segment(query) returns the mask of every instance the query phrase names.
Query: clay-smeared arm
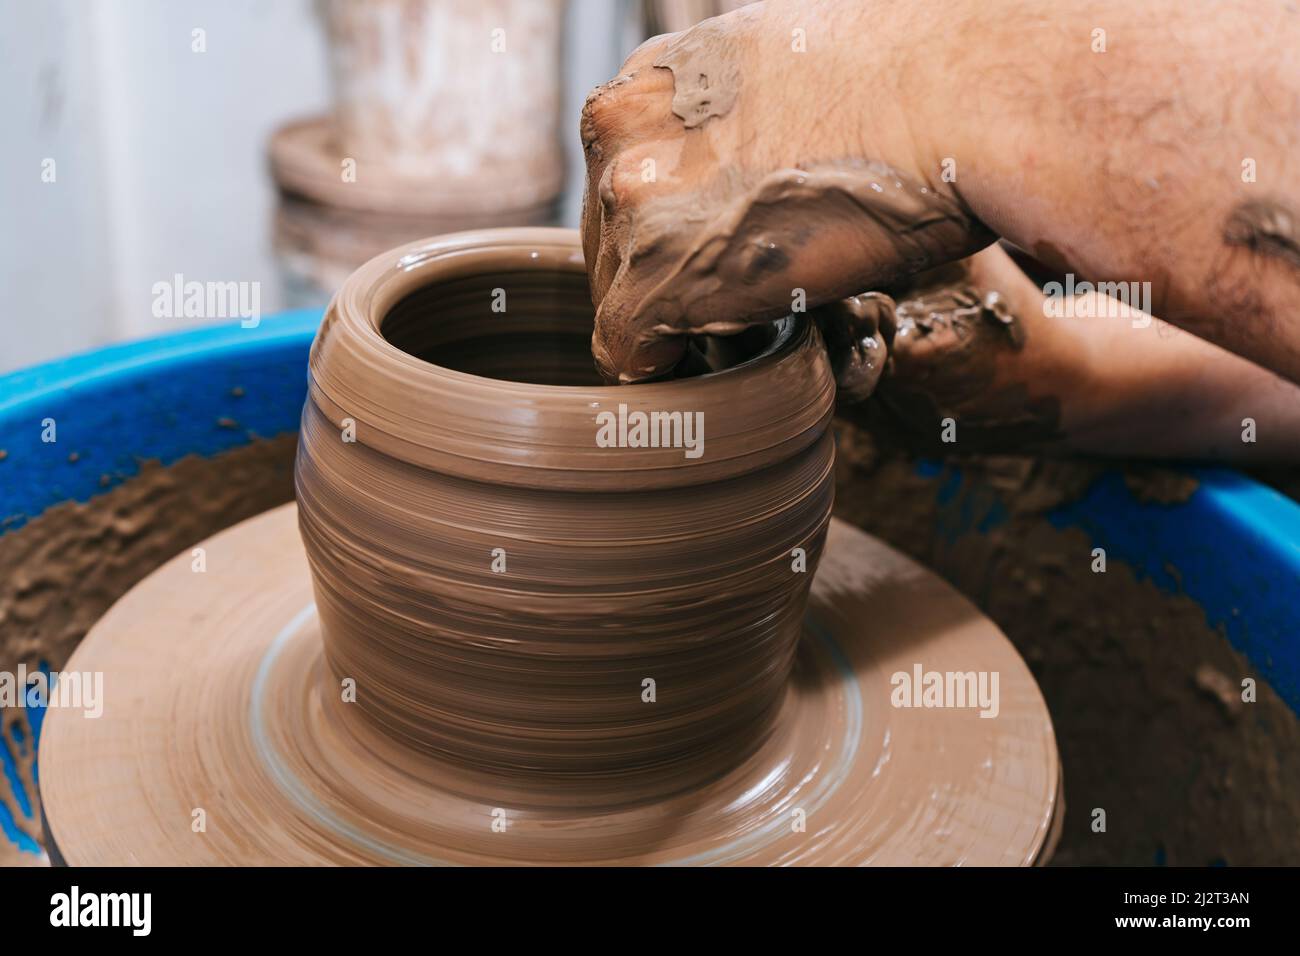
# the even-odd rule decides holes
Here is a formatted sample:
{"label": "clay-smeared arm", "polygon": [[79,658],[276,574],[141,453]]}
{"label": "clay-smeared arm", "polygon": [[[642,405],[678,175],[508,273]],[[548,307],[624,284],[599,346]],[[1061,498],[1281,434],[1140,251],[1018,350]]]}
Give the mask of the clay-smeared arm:
{"label": "clay-smeared arm", "polygon": [[1150,283],[1150,311],[1294,380],[1300,380],[1300,171],[1300,11],[1283,0],[1248,0],[1242,3],[1110,0],[1045,7],[1031,0],[898,4],[769,0],[677,35],[652,41],[630,58],[621,77],[592,95],[582,117],[589,176],[582,231],[598,312],[593,351],[605,374],[626,381],[662,374],[681,356],[681,336],[700,329],[725,331],[787,312],[802,297],[810,305],[838,299],[974,252],[1000,233],[1057,269],[1088,279]]}
{"label": "clay-smeared arm", "polygon": [[905,439],[932,453],[1036,450],[1113,456],[1286,463],[1300,462],[1300,387],[1261,367],[1119,301],[1091,292],[1060,301],[1047,301],[1042,291],[998,245],[965,260],[919,276],[878,301],[878,321],[890,355],[870,400],[861,406],[866,415],[880,414],[900,425]]}
{"label": "clay-smeared arm", "polygon": [[917,175],[916,150],[893,48],[919,25],[902,4],[768,2],[707,21],[686,32],[648,41],[628,59],[619,77],[592,93],[584,107],[581,128],[588,173],[581,231],[597,314],[592,353],[608,378],[631,382],[664,374],[680,359],[690,332],[724,333],[847,295],[977,250],[994,237],[965,210],[951,188]]}
{"label": "clay-smeared arm", "polygon": [[[980,221],[1054,268],[1087,279],[1150,283],[1150,312],[1296,381],[1300,381],[1300,35],[1300,7],[1286,0],[1198,0],[1114,0],[1046,6],[1026,0],[998,0],[1000,47],[1017,51],[1012,59],[979,42],[965,71],[970,82],[951,84],[945,99],[952,114],[974,119],[931,141],[939,155],[957,156],[956,190]],[[960,45],[987,16],[973,12],[945,23],[945,42]]]}

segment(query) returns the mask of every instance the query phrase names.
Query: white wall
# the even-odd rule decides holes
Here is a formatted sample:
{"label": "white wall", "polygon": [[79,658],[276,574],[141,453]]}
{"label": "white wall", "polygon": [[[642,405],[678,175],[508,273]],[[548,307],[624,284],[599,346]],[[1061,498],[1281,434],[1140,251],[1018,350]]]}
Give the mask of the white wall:
{"label": "white wall", "polygon": [[[264,314],[284,307],[270,245],[270,221],[275,195],[266,169],[265,146],[272,130],[287,119],[324,112],[330,103],[323,30],[312,0],[0,0],[0,172],[0,372],[127,338],[173,331],[196,321],[152,316],[153,285],[181,272],[187,279],[260,282]],[[611,76],[636,41],[629,0],[571,0],[566,37],[566,120],[569,136],[570,186],[562,212],[567,225],[577,223],[582,161],[577,145],[577,115],[587,90]],[[206,53],[192,52],[192,30],[206,31]],[[42,183],[42,161],[55,159],[56,182]]]}
{"label": "white wall", "polygon": [[[24,3],[20,0],[1,0],[0,5],[0,129],[5,130],[0,149],[0,325],[0,370],[104,341],[114,331],[105,317],[113,311],[113,286],[108,255],[109,229],[102,197],[107,185],[99,126],[98,70],[90,23],[75,15],[75,3]],[[56,158],[56,184],[41,183],[42,162],[47,157]]]}

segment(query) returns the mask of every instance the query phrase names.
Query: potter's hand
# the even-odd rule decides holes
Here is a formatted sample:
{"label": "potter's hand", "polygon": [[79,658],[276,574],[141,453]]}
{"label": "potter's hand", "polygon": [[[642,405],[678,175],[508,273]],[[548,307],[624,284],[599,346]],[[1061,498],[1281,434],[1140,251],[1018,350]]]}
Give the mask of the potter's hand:
{"label": "potter's hand", "polygon": [[934,68],[927,57],[906,55],[928,32],[916,13],[868,3],[797,4],[771,0],[702,23],[689,31],[650,40],[629,57],[619,77],[593,92],[582,111],[582,136],[589,172],[582,220],[584,249],[597,313],[592,353],[606,378],[627,382],[666,374],[680,360],[690,333],[724,334],[861,291],[972,252],[992,238],[941,180],[942,162],[917,131],[942,128],[902,101],[900,61],[907,59],[909,85]]}
{"label": "potter's hand", "polygon": [[[1300,389],[1262,368],[1095,290],[1063,302],[1048,302],[1041,289],[999,245],[993,245],[966,259],[921,273],[889,289],[814,309],[835,363],[841,401],[874,392],[872,401],[843,408],[844,413],[866,423],[893,422],[901,439],[923,453],[1051,451],[1092,455],[1287,463],[1300,461]],[[1241,441],[1242,421],[1249,418],[1267,438],[1254,443]]]}

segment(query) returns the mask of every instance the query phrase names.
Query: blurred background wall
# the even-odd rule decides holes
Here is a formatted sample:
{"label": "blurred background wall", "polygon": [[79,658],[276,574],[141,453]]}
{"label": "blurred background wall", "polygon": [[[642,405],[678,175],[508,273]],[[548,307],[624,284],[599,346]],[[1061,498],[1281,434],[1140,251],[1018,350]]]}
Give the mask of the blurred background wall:
{"label": "blurred background wall", "polygon": [[[314,0],[0,0],[0,111],[4,132],[0,155],[0,287],[5,295],[0,321],[0,372],[123,339],[175,331],[203,320],[153,316],[153,285],[178,273],[201,280],[259,282],[263,315],[291,305],[276,272],[269,224],[277,193],[267,169],[267,141],[275,128],[291,118],[326,112],[331,97],[325,29]],[[560,224],[577,225],[582,170],[576,118],[589,89],[610,78],[641,37],[639,5],[632,0],[569,0],[564,29],[562,130],[569,174],[557,215]],[[205,52],[193,51],[193,30],[204,30]]]}

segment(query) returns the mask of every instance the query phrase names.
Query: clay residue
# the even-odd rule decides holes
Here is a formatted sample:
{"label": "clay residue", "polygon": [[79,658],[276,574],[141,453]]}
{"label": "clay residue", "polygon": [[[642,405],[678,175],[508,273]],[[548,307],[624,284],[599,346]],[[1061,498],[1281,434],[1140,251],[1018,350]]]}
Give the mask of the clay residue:
{"label": "clay residue", "polygon": [[[1022,348],[1025,329],[998,290],[977,288],[965,263],[956,263],[924,273],[885,293],[866,293],[817,308],[813,313],[826,342],[837,377],[838,400],[846,405],[869,398],[887,365],[889,354],[896,346],[903,358],[895,362],[907,383],[893,389],[897,396],[905,389],[929,391],[930,404],[955,405],[985,401],[994,376],[994,359],[999,350]],[[938,396],[930,380],[933,371],[944,383]]]}
{"label": "clay residue", "polygon": [[[503,779],[476,766],[447,766],[372,725],[354,702],[344,699],[322,656],[319,622],[310,612],[311,583],[291,504],[268,512],[206,541],[211,569],[203,587],[196,586],[186,553],[165,565],[129,594],[78,648],[73,667],[102,672],[127,700],[93,722],[56,710],[44,732],[42,779],[50,831],[71,865],[353,865],[368,864],[583,865],[1026,865],[1050,852],[1059,801],[1059,767],[1045,706],[1024,663],[997,630],[951,587],[886,545],[834,521],[809,599],[809,618],[772,729],[751,757],[710,783],[652,803],[594,807],[589,776],[575,776],[568,798],[538,809],[527,771]],[[889,676],[923,658],[936,671],[981,664],[1000,674],[996,719],[984,721],[961,709],[891,707]],[[640,685],[613,688],[652,712],[694,692],[690,673],[659,681],[657,702],[642,702]],[[207,830],[197,840],[190,828],[192,806],[207,810]],[[607,670],[595,665],[570,691],[578,696]],[[609,665],[631,649],[611,634]],[[499,658],[507,683],[519,652]],[[662,779],[680,772],[675,759],[657,769]],[[360,682],[357,701],[377,689]]]}
{"label": "clay residue", "polygon": [[1221,704],[1225,716],[1233,720],[1243,712],[1245,705],[1242,696],[1242,688],[1239,681],[1235,681],[1230,677],[1210,664],[1203,664],[1198,667],[1194,677],[1195,686],[1204,693]]}
{"label": "clay residue", "polygon": [[997,290],[981,291],[966,282],[959,281],[919,288],[913,296],[900,299],[896,311],[896,338],[914,336],[922,338],[944,331],[950,332],[967,350],[978,337],[975,327],[981,323],[989,323],[1002,334],[1013,347],[1019,348],[1023,343],[1023,327]]}
{"label": "clay residue", "polygon": [[[165,469],[156,462],[144,462],[138,475],[85,503],[69,502],[52,507],[17,530],[0,536],[0,669],[13,673],[21,662],[30,672],[42,667],[59,670],[93,623],[124,593],[165,560],[231,524],[292,498],[292,463],[296,435],[261,441],[209,458],[190,456]],[[32,840],[41,841],[39,796],[33,780],[33,733],[24,708],[1,709],[3,745],[9,748],[24,795],[20,800],[13,779],[0,784],[0,797],[19,829]],[[39,861],[39,856],[18,851],[11,841],[0,835],[0,864]]]}
{"label": "clay residue", "polygon": [[1243,201],[1232,209],[1224,225],[1223,236],[1226,245],[1242,246],[1261,256],[1277,259],[1300,270],[1300,215],[1281,201],[1269,199]]}
{"label": "clay residue", "polygon": [[[952,419],[955,438],[963,451],[988,451],[1045,446],[1060,437],[1060,402],[1055,396],[1031,394],[1028,385],[1000,374],[1008,359],[1024,347],[1027,326],[1014,314],[1001,291],[975,283],[967,263],[958,262],[924,272],[873,297],[874,314],[889,356],[876,380],[858,376],[875,387],[877,407],[859,407],[849,413],[860,420],[889,420],[896,431],[918,450],[947,453],[953,446],[943,442],[945,420]],[[849,406],[871,394],[847,374],[840,379],[840,405]],[[846,340],[853,345],[853,334],[822,327],[825,339],[842,351]],[[844,322],[845,309],[838,305],[833,311],[822,308],[816,312],[826,325]],[[855,364],[831,353],[834,368],[852,373]]]}
{"label": "clay residue", "polygon": [[1199,480],[1184,471],[1162,468],[1155,466],[1138,466],[1134,465],[1125,470],[1124,479],[1126,485],[1135,498],[1144,503],[1179,504],[1189,500],[1199,487]]}
{"label": "clay residue", "polygon": [[[729,334],[754,323],[776,319],[790,310],[790,289],[803,287],[807,276],[834,277],[835,287],[822,290],[825,301],[845,297],[925,269],[986,244],[990,236],[957,202],[877,161],[844,160],[777,170],[748,188],[735,182],[733,172],[724,172],[716,184],[691,196],[667,198],[638,212],[627,258],[639,274],[637,289],[615,289],[599,301],[593,352],[606,379],[625,383],[660,376],[679,359],[685,346],[682,337],[694,334]],[[700,210],[720,206],[719,213],[700,223]],[[879,275],[880,263],[891,263],[889,276]],[[698,224],[695,229],[683,229],[683,222]]]}
{"label": "clay residue", "polygon": [[[1067,811],[1062,840],[1054,860],[1057,864],[1294,865],[1300,858],[1300,720],[1270,687],[1260,680],[1257,703],[1240,703],[1241,679],[1259,674],[1206,619],[1204,610],[1188,596],[1166,592],[1111,555],[1104,574],[1091,571],[1093,541],[1079,528],[1056,529],[1045,513],[1082,495],[1102,469],[1097,463],[1037,460],[1018,456],[962,459],[968,480],[948,506],[939,503],[937,491],[952,475],[926,476],[882,434],[837,421],[838,469],[836,513],[938,570],[993,618],[1015,643],[1037,677],[1050,709],[1062,757]],[[1107,810],[1107,832],[1091,829],[1093,808]]]}
{"label": "clay residue", "polygon": [[735,103],[741,84],[741,75],[735,61],[734,27],[707,21],[673,39],[653,63],[653,67],[671,70],[674,80],[673,113],[690,129],[700,126],[709,119],[726,115]]}
{"label": "clay residue", "polygon": [[818,307],[813,313],[826,345],[836,379],[838,402],[847,403],[863,401],[872,394],[883,373],[888,357],[888,341],[893,337],[896,319],[896,302],[882,293],[864,293]]}

